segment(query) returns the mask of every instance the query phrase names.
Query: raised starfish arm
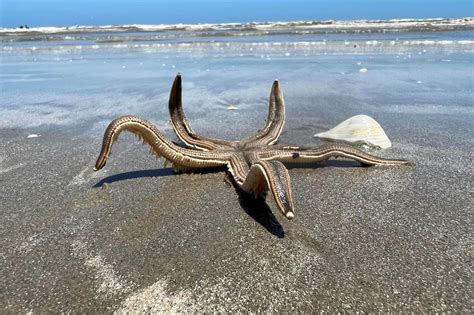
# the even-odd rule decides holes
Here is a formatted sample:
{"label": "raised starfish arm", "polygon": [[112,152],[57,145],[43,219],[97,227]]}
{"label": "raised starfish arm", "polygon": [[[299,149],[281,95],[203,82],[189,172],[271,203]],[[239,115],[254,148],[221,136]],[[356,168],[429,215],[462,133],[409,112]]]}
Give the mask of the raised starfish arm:
{"label": "raised starfish arm", "polygon": [[228,164],[229,170],[237,184],[242,190],[248,193],[253,193],[256,197],[266,191],[270,190],[275,201],[278,207],[288,219],[294,218],[294,207],[290,179],[288,172],[283,164],[278,161],[259,161],[255,163],[249,168],[244,159],[235,156],[230,159]]}
{"label": "raised starfish arm", "polygon": [[204,151],[213,150],[220,148],[231,147],[233,142],[229,141],[204,137],[197,134],[193,131],[184,112],[182,104],[182,83],[181,76],[179,73],[175,78],[171,91],[169,101],[169,110],[171,119],[175,132],[179,139],[185,143],[188,147]]}
{"label": "raised starfish arm", "polygon": [[259,150],[259,157],[264,160],[276,160],[285,163],[313,163],[326,160],[332,157],[342,157],[358,161],[359,162],[364,165],[415,165],[413,161],[401,159],[390,159],[378,157],[367,153],[363,151],[348,145],[338,144],[334,144],[313,148],[304,148],[296,146],[277,146],[266,149]]}
{"label": "raised starfish arm", "polygon": [[112,121],[106,129],[103,139],[102,148],[95,166],[95,171],[104,167],[111,152],[112,145],[117,139],[119,135],[122,131],[128,131],[135,134],[146,143],[151,146],[151,150],[156,156],[165,158],[178,166],[193,168],[202,168],[226,166],[229,154],[225,152],[218,154],[187,149],[175,145],[162,134],[156,127],[146,120],[133,116],[122,116]]}
{"label": "raised starfish arm", "polygon": [[241,143],[249,146],[270,145],[274,144],[278,139],[283,129],[285,120],[285,107],[283,95],[279,82],[275,80],[272,86],[269,102],[269,109],[266,123],[265,127],[256,134],[246,138],[241,141]]}

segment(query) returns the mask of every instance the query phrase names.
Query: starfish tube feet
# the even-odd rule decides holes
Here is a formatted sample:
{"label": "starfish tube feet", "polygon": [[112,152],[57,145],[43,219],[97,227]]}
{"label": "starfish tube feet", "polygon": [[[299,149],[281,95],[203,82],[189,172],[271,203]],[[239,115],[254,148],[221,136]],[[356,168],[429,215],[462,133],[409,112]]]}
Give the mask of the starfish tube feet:
{"label": "starfish tube feet", "polygon": [[257,196],[268,190],[270,190],[275,201],[278,207],[288,219],[294,219],[294,206],[291,187],[290,178],[288,172],[282,163],[278,161],[259,161],[252,165],[248,174],[244,182],[241,187],[245,192],[253,193]]}
{"label": "starfish tube feet", "polygon": [[119,134],[123,131],[128,131],[134,133],[142,140],[151,146],[151,151],[158,157],[163,157],[170,161],[175,165],[193,168],[203,168],[223,166],[226,165],[226,154],[224,153],[219,156],[210,153],[183,148],[176,145],[169,140],[152,124],[146,120],[135,116],[122,116],[112,121],[107,128],[104,135],[101,151],[95,165],[95,169],[99,170],[104,167],[111,152],[112,145],[117,139]]}
{"label": "starfish tube feet", "polygon": [[413,161],[401,159],[390,159],[378,157],[370,154],[351,146],[342,144],[333,144],[315,148],[305,148],[286,146],[275,147],[275,149],[269,149],[261,154],[262,158],[265,160],[277,160],[286,163],[314,163],[327,160],[332,157],[336,158],[340,157],[355,160],[364,165],[370,166],[383,165],[395,166],[398,165],[415,165]]}

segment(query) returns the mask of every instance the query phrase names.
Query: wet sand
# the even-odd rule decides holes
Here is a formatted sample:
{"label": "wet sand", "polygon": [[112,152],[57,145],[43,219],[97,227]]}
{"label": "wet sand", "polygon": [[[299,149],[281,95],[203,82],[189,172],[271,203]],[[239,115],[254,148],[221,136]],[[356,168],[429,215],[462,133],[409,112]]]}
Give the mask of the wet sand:
{"label": "wet sand", "polygon": [[[92,167],[101,143],[100,133],[91,137],[86,127],[36,129],[41,137],[29,138],[24,130],[2,129],[0,188],[2,199],[2,308],[4,312],[48,311],[105,312],[117,310],[234,312],[238,311],[311,312],[323,310],[338,311],[468,311],[472,308],[470,291],[472,251],[472,230],[469,221],[472,204],[472,163],[471,140],[441,134],[436,138],[426,138],[426,123],[420,120],[417,125],[406,129],[399,119],[387,119],[384,124],[390,127],[394,148],[377,152],[383,156],[404,157],[416,160],[416,167],[358,167],[356,163],[336,161],[314,168],[294,168],[290,170],[297,217],[292,221],[285,220],[270,197],[266,202],[246,199],[224,183],[224,172],[175,175],[152,156],[131,135],[123,136],[115,147],[111,158],[104,171],[94,173]],[[321,129],[290,118],[281,141],[285,143],[318,144],[312,135]],[[288,109],[288,114],[311,120],[313,113],[303,107]],[[464,120],[459,116],[445,116],[446,131]]]}

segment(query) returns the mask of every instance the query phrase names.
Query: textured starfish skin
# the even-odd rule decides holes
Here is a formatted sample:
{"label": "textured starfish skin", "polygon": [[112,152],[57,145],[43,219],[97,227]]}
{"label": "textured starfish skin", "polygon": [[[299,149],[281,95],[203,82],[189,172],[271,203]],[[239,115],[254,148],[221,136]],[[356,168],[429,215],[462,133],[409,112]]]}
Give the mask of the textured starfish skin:
{"label": "textured starfish skin", "polygon": [[112,121],[106,129],[103,140],[102,148],[95,166],[96,171],[103,168],[111,152],[111,148],[121,131],[128,131],[135,134],[146,143],[150,145],[153,153],[159,157],[163,157],[172,162],[177,170],[188,171],[219,167],[226,167],[230,173],[235,183],[239,188],[248,193],[253,193],[256,197],[266,192],[270,191],[278,207],[288,219],[292,219],[294,215],[294,205],[289,174],[284,164],[295,163],[314,163],[327,160],[332,157],[341,157],[355,160],[364,165],[414,165],[412,161],[397,159],[387,159],[374,156],[349,145],[335,144],[312,148],[307,148],[291,145],[275,145],[283,129],[285,118],[285,108],[283,94],[278,81],[274,82],[271,91],[269,103],[269,109],[266,125],[259,132],[240,141],[230,141],[210,138],[199,135],[193,131],[184,112],[182,105],[182,92],[181,77],[178,73],[175,79],[170,93],[169,108],[172,123],[177,136],[185,144],[186,148],[177,145],[169,140],[152,124],[144,119],[133,116],[122,116]]}

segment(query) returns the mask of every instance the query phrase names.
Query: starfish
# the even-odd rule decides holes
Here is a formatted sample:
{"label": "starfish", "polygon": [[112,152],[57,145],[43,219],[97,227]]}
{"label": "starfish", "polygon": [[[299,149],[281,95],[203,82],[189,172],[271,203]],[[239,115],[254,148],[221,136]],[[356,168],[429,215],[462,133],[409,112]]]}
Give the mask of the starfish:
{"label": "starfish", "polygon": [[268,115],[266,125],[258,132],[239,141],[229,141],[201,136],[193,131],[183,110],[182,101],[182,86],[180,73],[175,78],[171,91],[169,101],[169,110],[173,127],[176,134],[186,147],[179,146],[165,137],[153,124],[146,120],[135,116],[122,116],[112,121],[108,126],[105,132],[101,150],[95,166],[96,171],[104,167],[111,153],[112,146],[122,131],[128,131],[135,134],[146,143],[151,146],[151,151],[158,157],[163,157],[172,163],[175,169],[186,172],[219,167],[227,169],[236,186],[240,189],[257,197],[265,194],[270,191],[278,207],[286,218],[294,219],[294,205],[289,174],[284,164],[318,163],[333,157],[341,157],[354,160],[365,166],[382,165],[413,165],[411,161],[399,159],[387,159],[374,156],[349,145],[337,144],[326,145],[314,148],[291,145],[275,145],[283,129],[285,118],[285,107],[282,90],[278,81],[274,81],[270,94]]}

